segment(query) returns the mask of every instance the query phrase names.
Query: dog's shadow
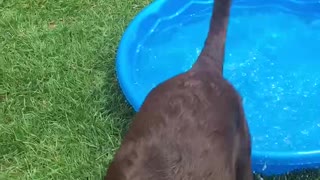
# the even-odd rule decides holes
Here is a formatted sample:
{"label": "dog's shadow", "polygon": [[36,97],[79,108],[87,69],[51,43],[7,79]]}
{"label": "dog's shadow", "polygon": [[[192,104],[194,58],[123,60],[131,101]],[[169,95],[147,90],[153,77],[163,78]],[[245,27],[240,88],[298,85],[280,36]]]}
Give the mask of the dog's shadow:
{"label": "dog's shadow", "polygon": [[[102,113],[107,121],[112,121],[113,130],[119,131],[115,133],[120,133],[120,137],[122,140],[127,131],[135,113],[133,109],[127,101],[124,96],[120,88],[119,83],[117,79],[115,67],[115,54],[105,54],[100,56],[101,60],[100,61],[108,59],[110,60],[105,63],[105,71],[106,69],[102,90],[104,93],[105,102],[104,103],[104,108]],[[114,48],[114,52],[116,51],[114,46],[109,48]],[[111,58],[114,61],[110,61]]]}

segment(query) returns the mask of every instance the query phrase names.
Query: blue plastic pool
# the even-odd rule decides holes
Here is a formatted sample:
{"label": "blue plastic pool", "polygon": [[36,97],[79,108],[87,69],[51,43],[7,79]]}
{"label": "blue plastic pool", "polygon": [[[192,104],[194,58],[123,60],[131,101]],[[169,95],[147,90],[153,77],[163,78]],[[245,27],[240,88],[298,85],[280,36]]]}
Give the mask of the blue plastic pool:
{"label": "blue plastic pool", "polygon": [[[232,8],[226,48],[226,60],[224,70],[225,77],[231,81],[244,98],[244,106],[252,135],[253,144],[253,167],[255,172],[268,175],[285,173],[294,170],[306,168],[320,168],[320,4],[318,0],[269,0],[234,0]],[[129,25],[121,41],[117,58],[117,73],[121,88],[130,104],[138,111],[147,94],[159,83],[177,74],[188,70],[195,61],[202,47],[208,31],[213,1],[209,0],[157,0],[143,10]]]}

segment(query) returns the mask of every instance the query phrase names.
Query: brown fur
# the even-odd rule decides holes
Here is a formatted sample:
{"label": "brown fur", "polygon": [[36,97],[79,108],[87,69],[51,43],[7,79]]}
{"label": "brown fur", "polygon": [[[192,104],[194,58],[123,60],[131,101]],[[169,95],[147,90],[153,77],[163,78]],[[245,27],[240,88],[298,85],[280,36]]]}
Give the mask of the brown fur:
{"label": "brown fur", "polygon": [[170,79],[154,88],[147,97],[140,110],[136,115],[130,128],[122,143],[122,144],[108,170],[105,180],[249,180],[253,179],[251,167],[251,140],[240,97],[232,85],[222,77],[222,72],[226,34],[231,0],[215,0],[214,9],[209,32],[204,48],[197,61],[191,70]]}

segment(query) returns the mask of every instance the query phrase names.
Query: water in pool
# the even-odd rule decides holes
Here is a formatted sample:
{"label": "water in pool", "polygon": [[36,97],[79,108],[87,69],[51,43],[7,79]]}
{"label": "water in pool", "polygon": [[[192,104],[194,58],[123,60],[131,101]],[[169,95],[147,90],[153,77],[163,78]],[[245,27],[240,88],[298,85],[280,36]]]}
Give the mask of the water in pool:
{"label": "water in pool", "polygon": [[[320,146],[320,138],[313,139],[318,136],[320,129],[320,20],[319,16],[305,15],[299,15],[298,13],[281,11],[276,9],[250,11],[239,8],[233,8],[227,39],[224,75],[236,88],[244,98],[244,107],[253,137],[253,151],[261,151],[293,151],[297,148],[304,151],[317,150]],[[210,10],[206,10],[205,13],[186,16],[181,22],[161,27],[161,23],[153,29],[149,36],[141,42],[136,55],[136,72],[134,78],[138,89],[142,89],[141,94],[145,95],[153,87],[162,81],[189,69],[196,59],[203,45],[208,29],[210,14]],[[149,77],[142,76],[150,73]]]}

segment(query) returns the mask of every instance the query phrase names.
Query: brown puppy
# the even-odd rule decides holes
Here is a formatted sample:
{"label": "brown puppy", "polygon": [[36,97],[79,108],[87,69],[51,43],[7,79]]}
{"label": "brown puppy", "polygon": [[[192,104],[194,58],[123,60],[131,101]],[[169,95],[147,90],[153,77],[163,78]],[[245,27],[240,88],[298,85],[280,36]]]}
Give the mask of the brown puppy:
{"label": "brown puppy", "polygon": [[136,115],[132,124],[121,146],[109,168],[105,180],[249,180],[253,179],[251,168],[251,139],[243,110],[241,99],[235,89],[223,78],[222,73],[226,36],[231,0],[215,0],[214,8],[209,33],[203,50],[191,70],[168,80],[155,88],[150,92],[140,110]]}

